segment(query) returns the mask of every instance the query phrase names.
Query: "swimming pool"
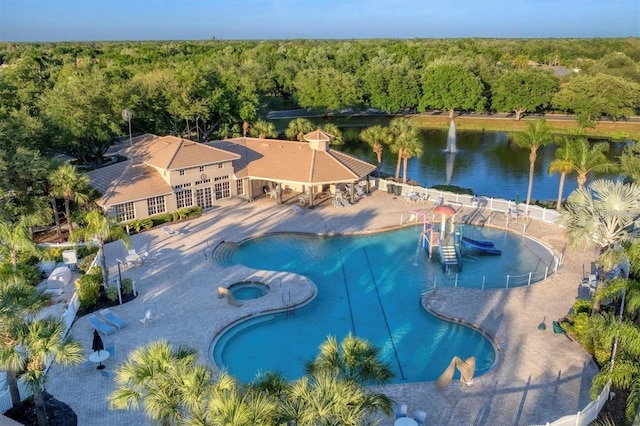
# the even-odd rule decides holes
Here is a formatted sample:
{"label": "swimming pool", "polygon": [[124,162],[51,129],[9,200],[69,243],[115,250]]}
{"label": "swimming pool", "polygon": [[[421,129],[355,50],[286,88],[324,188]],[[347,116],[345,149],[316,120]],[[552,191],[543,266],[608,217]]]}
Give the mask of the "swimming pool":
{"label": "swimming pool", "polygon": [[315,237],[292,234],[269,235],[245,242],[232,254],[231,262],[257,269],[295,272],[306,276],[318,286],[318,296],[310,303],[291,314],[284,313],[255,318],[232,327],[219,338],[212,352],[214,362],[242,381],[251,381],[260,371],[277,371],[290,380],[303,375],[304,363],[317,355],[319,345],[331,334],[341,341],[349,332],[366,339],[382,349],[382,356],[392,367],[396,375],[393,383],[402,383],[435,380],[444,370],[454,355],[464,358],[474,355],[477,362],[476,375],[484,373],[494,364],[496,357],[493,343],[472,328],[439,320],[425,311],[420,304],[421,293],[435,284],[479,287],[493,281],[501,288],[505,275],[528,276],[531,269],[544,270],[554,255],[539,244],[503,231],[470,227],[462,232],[476,239],[490,240],[503,251],[503,256],[479,256],[473,253],[463,254],[463,270],[455,281],[451,274],[444,273],[437,259],[430,260],[420,244],[420,228],[413,227],[394,231],[362,236]]}

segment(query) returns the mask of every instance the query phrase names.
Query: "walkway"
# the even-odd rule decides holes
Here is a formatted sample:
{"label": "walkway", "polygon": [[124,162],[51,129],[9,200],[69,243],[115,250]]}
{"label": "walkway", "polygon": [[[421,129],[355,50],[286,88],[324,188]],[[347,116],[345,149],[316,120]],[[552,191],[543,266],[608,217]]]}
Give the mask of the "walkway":
{"label": "walkway", "polygon": [[[212,248],[221,241],[241,241],[249,237],[273,232],[292,231],[316,233],[370,232],[399,226],[408,216],[405,200],[377,190],[373,195],[348,208],[336,208],[326,202],[299,215],[288,205],[278,205],[264,198],[250,204],[239,200],[226,200],[200,218],[171,226],[179,234],[171,237],[160,228],[131,237],[133,246],[139,252],[149,251],[150,255],[143,266],[122,270],[122,276],[133,278],[140,294],[134,301],[111,309],[116,314],[128,320],[130,324],[114,335],[116,354],[105,362],[109,371],[124,360],[132,349],[155,340],[166,339],[173,344],[186,344],[196,348],[202,361],[210,364],[209,349],[214,335],[232,320],[270,307],[246,303],[238,308],[217,297],[217,287],[258,275],[262,278],[277,281],[292,294],[291,299],[305,300],[311,290],[305,278],[253,271],[243,267],[222,268],[211,261]],[[590,382],[597,370],[589,355],[567,337],[553,333],[550,322],[567,314],[578,294],[583,265],[595,259],[594,252],[565,252],[563,267],[545,282],[526,287],[507,290],[438,289],[434,298],[424,302],[442,314],[463,319],[478,325],[494,336],[501,348],[497,365],[488,373],[475,379],[473,385],[468,387],[456,383],[445,389],[438,389],[431,383],[404,384],[387,386],[382,389],[395,400],[409,405],[409,414],[420,408],[428,413],[427,423],[441,425],[512,425],[541,424],[578,411],[588,403]],[[106,397],[114,388],[112,380],[104,377],[93,366],[62,369],[55,364],[51,369],[48,391],[74,408],[80,425],[118,426],[125,424],[150,425],[142,411],[109,411]],[[560,254],[566,243],[557,227],[533,221],[526,232],[549,244]],[[112,279],[117,273],[116,258],[125,258],[126,251],[120,241],[106,245],[106,256]],[[69,332],[90,350],[92,330],[85,318],[79,318]],[[145,326],[139,322],[147,308],[151,308],[153,320]],[[504,226],[503,214],[492,214],[491,225]],[[510,228],[522,233],[523,223],[511,223]],[[538,331],[537,326],[545,318],[547,331]],[[486,212],[474,211],[473,215],[481,220]],[[279,303],[275,294],[273,299],[259,303]],[[430,209],[432,204],[426,203],[419,208]]]}

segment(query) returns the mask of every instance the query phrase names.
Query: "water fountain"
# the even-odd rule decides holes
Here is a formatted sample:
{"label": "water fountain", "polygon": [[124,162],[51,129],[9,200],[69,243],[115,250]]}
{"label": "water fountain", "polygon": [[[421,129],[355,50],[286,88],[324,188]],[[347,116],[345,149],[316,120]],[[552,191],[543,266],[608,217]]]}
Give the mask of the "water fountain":
{"label": "water fountain", "polygon": [[446,154],[446,183],[448,186],[451,182],[454,168],[456,153],[456,151],[447,151]]}
{"label": "water fountain", "polygon": [[453,120],[451,120],[449,129],[447,137],[447,146],[446,151],[450,153],[454,153],[457,151],[456,142],[456,131],[455,124]]}

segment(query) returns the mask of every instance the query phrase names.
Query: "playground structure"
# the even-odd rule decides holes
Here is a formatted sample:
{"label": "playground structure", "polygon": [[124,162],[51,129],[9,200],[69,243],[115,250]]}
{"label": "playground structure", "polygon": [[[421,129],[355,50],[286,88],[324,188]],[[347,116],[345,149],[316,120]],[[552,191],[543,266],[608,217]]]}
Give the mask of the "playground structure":
{"label": "playground structure", "polygon": [[434,208],[433,213],[441,215],[440,227],[437,231],[432,223],[428,220],[426,212],[420,211],[410,211],[410,213],[416,217],[416,221],[420,216],[423,221],[423,229],[421,234],[422,244],[423,248],[428,251],[430,260],[433,255],[433,249],[437,247],[443,269],[446,272],[454,267],[461,271],[462,269],[462,260],[460,252],[460,245],[458,235],[455,231],[455,209],[448,205],[440,205]]}
{"label": "playground structure", "polygon": [[437,248],[442,266],[444,272],[449,272],[453,266],[462,272],[462,265],[461,246],[483,254],[494,255],[501,255],[501,251],[494,247],[494,243],[490,241],[481,241],[462,236],[460,232],[456,231],[455,222],[455,216],[456,212],[454,208],[448,205],[439,205],[432,210],[433,215],[440,215],[440,223],[438,229],[427,217],[427,211],[410,210],[409,212],[417,220],[421,217],[423,224],[423,228],[421,234],[421,244],[428,253],[430,259],[432,258],[434,248]]}

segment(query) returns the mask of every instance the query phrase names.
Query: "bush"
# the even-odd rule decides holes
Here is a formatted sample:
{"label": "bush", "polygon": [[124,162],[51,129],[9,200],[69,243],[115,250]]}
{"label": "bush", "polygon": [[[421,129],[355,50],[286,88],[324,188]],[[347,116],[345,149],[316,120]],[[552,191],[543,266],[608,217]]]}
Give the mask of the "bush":
{"label": "bush", "polygon": [[[23,279],[24,283],[29,285],[34,286],[38,285],[42,279],[38,267],[34,265],[24,264],[18,263],[16,270],[17,276]],[[9,261],[0,264],[0,276],[5,277],[9,277],[14,275],[13,266]]]}
{"label": "bush", "polygon": [[171,222],[173,218],[171,214],[167,213],[163,213],[163,214],[156,215],[149,218],[152,222],[152,226],[156,226],[161,225],[165,223]]}
{"label": "bush", "polygon": [[62,251],[66,249],[61,247],[48,247],[44,248],[39,248],[41,260],[46,261],[62,262]]}
{"label": "bush", "polygon": [[203,211],[202,207],[198,206],[194,206],[192,207],[187,207],[179,209],[173,213],[173,217],[174,221],[178,220],[182,220],[188,218],[201,216]]}
{"label": "bush", "polygon": [[98,251],[99,250],[97,246],[91,245],[84,245],[80,246],[76,246],[76,252],[79,259],[82,259],[86,257],[90,257],[92,259],[94,258]]}
{"label": "bush", "polygon": [[118,294],[117,287],[115,286],[110,286],[106,288],[106,295],[109,300],[113,302],[114,301],[118,298]]}
{"label": "bush", "polygon": [[78,269],[83,273],[87,273],[92,264],[95,257],[96,256],[85,256],[87,257],[82,257],[78,262]]}
{"label": "bush", "polygon": [[153,221],[149,218],[140,220],[137,219],[132,221],[127,224],[129,230],[133,230],[137,233],[140,233],[141,231],[150,229],[153,225]]}
{"label": "bush", "polygon": [[576,314],[585,313],[589,314],[591,312],[592,306],[592,302],[588,300],[584,299],[578,299],[574,304],[573,309],[573,313]]}
{"label": "bush", "polygon": [[90,279],[84,279],[90,275],[88,274],[75,281],[76,290],[81,307],[87,307],[94,306],[97,302],[100,292],[100,283],[94,280]]}
{"label": "bush", "polygon": [[121,284],[121,290],[123,294],[128,294],[132,292],[133,290],[133,283],[132,279],[128,278],[123,278]]}
{"label": "bush", "polygon": [[435,185],[431,188],[438,190],[454,193],[459,194],[475,195],[472,189],[468,188],[463,188],[453,185]]}

